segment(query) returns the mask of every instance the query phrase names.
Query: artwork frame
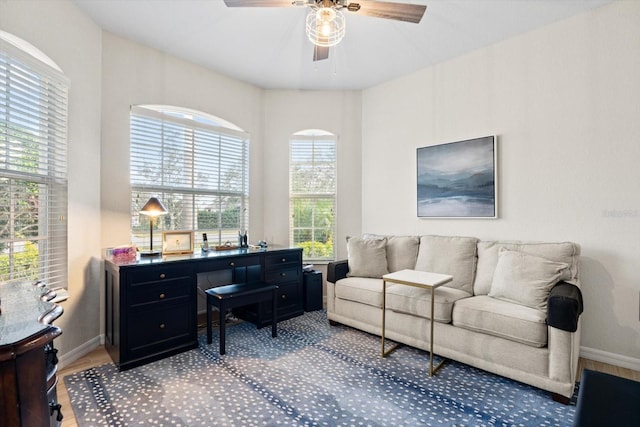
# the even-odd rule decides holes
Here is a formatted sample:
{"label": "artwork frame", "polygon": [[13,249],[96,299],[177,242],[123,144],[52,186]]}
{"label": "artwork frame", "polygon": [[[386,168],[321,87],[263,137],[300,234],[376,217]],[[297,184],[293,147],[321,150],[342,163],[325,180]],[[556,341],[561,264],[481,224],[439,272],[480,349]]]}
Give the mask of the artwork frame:
{"label": "artwork frame", "polygon": [[162,251],[163,255],[192,254],[194,249],[194,232],[190,230],[186,230],[182,231],[162,231]]}
{"label": "artwork frame", "polygon": [[498,173],[497,136],[492,135],[418,148],[416,153],[417,175],[416,183],[417,213],[418,218],[475,219],[498,219]]}

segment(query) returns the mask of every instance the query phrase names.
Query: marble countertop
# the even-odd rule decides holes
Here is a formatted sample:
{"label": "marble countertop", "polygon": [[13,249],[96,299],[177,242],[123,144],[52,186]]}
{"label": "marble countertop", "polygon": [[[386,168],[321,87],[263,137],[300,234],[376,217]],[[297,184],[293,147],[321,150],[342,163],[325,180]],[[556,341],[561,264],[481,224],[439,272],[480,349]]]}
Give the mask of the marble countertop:
{"label": "marble countertop", "polygon": [[57,295],[42,284],[29,281],[24,282],[14,282],[0,283],[0,346],[9,346],[43,333],[52,328],[50,324],[62,314],[62,307],[49,301]]}

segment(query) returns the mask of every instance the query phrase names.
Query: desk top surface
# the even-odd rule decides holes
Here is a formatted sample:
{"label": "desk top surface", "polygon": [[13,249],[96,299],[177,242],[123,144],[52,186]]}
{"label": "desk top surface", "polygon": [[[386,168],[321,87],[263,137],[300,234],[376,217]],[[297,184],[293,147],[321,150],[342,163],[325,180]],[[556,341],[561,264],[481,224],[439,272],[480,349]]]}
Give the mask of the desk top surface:
{"label": "desk top surface", "polygon": [[254,255],[269,254],[277,254],[283,251],[302,251],[302,248],[286,247],[269,247],[267,248],[254,249],[252,248],[242,248],[220,251],[210,250],[206,252],[197,249],[193,254],[165,255],[153,257],[142,257],[138,256],[135,261],[120,263],[122,262],[115,262],[109,259],[104,261],[120,268],[125,267],[130,267],[178,262],[202,261],[207,260],[242,257]]}

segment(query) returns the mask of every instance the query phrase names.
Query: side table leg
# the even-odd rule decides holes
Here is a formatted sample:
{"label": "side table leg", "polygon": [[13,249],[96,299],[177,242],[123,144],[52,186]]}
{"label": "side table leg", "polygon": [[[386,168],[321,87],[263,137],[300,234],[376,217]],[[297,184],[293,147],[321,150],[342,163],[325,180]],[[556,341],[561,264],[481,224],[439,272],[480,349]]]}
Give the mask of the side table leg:
{"label": "side table leg", "polygon": [[434,297],[435,299],[434,287],[431,287],[431,303],[430,336],[430,349],[429,376],[433,376],[436,371],[441,368],[445,361],[444,357],[434,368],[433,363],[434,356],[433,349],[434,325]]}
{"label": "side table leg", "polygon": [[386,281],[383,280],[383,290],[382,297],[383,295],[382,308],[382,317],[381,340],[381,357],[383,358],[387,356],[396,349],[398,348],[398,344],[393,345],[392,347],[385,351],[385,333],[386,323],[385,325],[386,319]]}
{"label": "side table leg", "polygon": [[383,284],[382,295],[383,298],[382,303],[382,314],[381,335],[381,357],[385,357],[385,334],[386,300],[386,281],[383,280]]}
{"label": "side table leg", "polygon": [[434,289],[435,288],[431,287],[431,303],[430,326],[430,346],[429,369],[429,375],[432,376],[434,371],[433,368],[433,346],[434,324]]}

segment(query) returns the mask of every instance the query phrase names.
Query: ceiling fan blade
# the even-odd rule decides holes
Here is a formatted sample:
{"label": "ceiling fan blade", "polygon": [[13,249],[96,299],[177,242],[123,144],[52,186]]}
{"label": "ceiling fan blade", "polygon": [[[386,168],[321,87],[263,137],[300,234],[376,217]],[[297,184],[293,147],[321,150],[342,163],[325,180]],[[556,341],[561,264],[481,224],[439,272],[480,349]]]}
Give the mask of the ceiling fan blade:
{"label": "ceiling fan blade", "polygon": [[424,15],[426,9],[426,5],[411,4],[403,3],[395,3],[370,0],[360,0],[349,3],[347,10],[356,12],[361,15],[388,19],[399,20],[414,23],[419,23]]}
{"label": "ceiling fan blade", "polygon": [[227,7],[287,7],[292,6],[292,0],[224,0]]}
{"label": "ceiling fan blade", "polygon": [[328,59],[329,55],[329,47],[326,47],[314,45],[314,52],[313,61],[318,61]]}

